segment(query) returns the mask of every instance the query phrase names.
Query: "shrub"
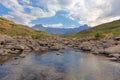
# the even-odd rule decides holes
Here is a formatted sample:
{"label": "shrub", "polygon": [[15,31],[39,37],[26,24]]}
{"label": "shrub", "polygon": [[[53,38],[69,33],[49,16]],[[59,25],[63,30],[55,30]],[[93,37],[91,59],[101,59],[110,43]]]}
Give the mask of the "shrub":
{"label": "shrub", "polygon": [[102,36],[102,34],[100,33],[96,33],[95,36],[95,38],[98,38]]}

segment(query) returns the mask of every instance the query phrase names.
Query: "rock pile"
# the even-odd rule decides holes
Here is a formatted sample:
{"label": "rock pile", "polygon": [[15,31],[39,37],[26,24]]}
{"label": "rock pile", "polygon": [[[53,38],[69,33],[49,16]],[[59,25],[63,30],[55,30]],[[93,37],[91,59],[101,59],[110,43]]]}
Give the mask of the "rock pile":
{"label": "rock pile", "polygon": [[85,39],[76,39],[72,41],[73,42],[69,44],[71,44],[73,48],[83,51],[86,51],[96,55],[104,55],[108,57],[113,60],[118,61],[120,61],[120,37],[113,37],[111,38],[97,39],[93,38]]}
{"label": "rock pile", "polygon": [[24,37],[18,36],[20,37],[12,37],[14,38],[4,35],[0,38],[0,55],[3,56],[11,54],[20,54],[20,56],[24,57],[26,53],[29,53],[35,51],[41,52],[45,52],[50,50],[55,51],[63,50],[64,48],[63,44],[60,42],[63,40],[59,39],[55,38],[57,39],[46,39],[48,38],[40,39],[33,39],[30,37]]}

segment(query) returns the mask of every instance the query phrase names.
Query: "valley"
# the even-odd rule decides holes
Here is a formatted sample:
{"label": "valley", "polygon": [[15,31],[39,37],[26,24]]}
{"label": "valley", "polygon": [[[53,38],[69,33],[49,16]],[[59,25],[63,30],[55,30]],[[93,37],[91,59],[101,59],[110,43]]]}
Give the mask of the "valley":
{"label": "valley", "polygon": [[[116,23],[118,21],[115,21],[115,25],[112,25],[114,23],[114,22],[111,23],[102,24],[102,28],[101,26],[97,26],[93,28],[87,29],[80,32],[79,33],[63,37],[52,35],[42,31],[37,31],[25,26],[17,24],[11,21],[4,18],[0,18],[0,70],[0,80],[40,80],[74,80],[79,80],[79,78],[87,80],[115,80],[119,80],[120,78],[118,75],[120,75],[119,71],[120,69],[120,44],[119,23],[118,25]],[[107,26],[111,25],[107,30],[109,30],[109,33],[100,29],[104,29],[103,25]],[[117,27],[112,27],[117,25],[118,26]],[[101,31],[102,33],[103,34],[98,33]],[[110,77],[106,76],[110,75]]]}

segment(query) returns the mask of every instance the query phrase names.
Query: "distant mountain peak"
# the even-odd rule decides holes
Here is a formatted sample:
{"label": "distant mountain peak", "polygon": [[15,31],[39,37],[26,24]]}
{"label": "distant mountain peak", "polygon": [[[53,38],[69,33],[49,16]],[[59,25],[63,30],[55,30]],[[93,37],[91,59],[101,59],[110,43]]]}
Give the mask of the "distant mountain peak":
{"label": "distant mountain peak", "polygon": [[38,24],[32,27],[33,29],[46,32],[50,34],[59,36],[64,35],[69,33],[73,33],[74,34],[86,29],[90,28],[89,27],[87,24],[80,26],[76,28],[59,28],[49,27],[45,27],[45,26],[41,24]]}

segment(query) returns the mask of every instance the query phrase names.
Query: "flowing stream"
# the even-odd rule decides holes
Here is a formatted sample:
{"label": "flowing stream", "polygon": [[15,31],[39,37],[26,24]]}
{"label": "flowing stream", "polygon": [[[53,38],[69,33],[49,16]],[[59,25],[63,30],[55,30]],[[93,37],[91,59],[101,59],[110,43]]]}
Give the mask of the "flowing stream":
{"label": "flowing stream", "polygon": [[69,48],[66,48],[64,52],[65,53],[63,53],[59,55],[55,54],[58,52],[54,52],[40,53],[31,53],[24,58],[19,58],[16,60],[12,60],[8,61],[2,65],[0,67],[0,80],[120,80],[120,63],[112,62],[102,57],[98,57],[91,54],[81,53],[82,52],[77,52],[73,49]]}

